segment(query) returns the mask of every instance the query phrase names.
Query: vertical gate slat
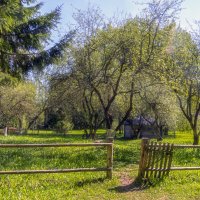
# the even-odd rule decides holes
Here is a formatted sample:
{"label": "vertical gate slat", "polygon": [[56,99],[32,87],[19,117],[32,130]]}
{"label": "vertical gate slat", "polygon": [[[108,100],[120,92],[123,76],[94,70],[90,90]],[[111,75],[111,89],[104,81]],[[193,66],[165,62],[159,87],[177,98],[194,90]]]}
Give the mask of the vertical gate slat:
{"label": "vertical gate slat", "polygon": [[159,141],[159,144],[156,150],[156,155],[155,164],[155,168],[154,177],[156,178],[157,177],[157,173],[159,169],[158,167],[159,167],[160,153],[161,148],[161,144]]}
{"label": "vertical gate slat", "polygon": [[166,175],[169,175],[170,170],[172,161],[173,151],[174,144],[171,144],[169,150],[168,155],[169,153],[168,157],[169,155],[168,165]]}
{"label": "vertical gate slat", "polygon": [[[152,157],[153,151],[152,152],[153,146],[153,141],[152,141],[148,148],[148,153],[149,151],[148,156],[147,168],[148,170],[151,166]],[[149,175],[149,171],[147,170],[146,170],[146,177],[147,179]]]}
{"label": "vertical gate slat", "polygon": [[168,142],[165,148],[165,154],[164,152],[165,156],[163,168],[163,171],[162,176],[164,176],[166,172],[167,165],[168,161],[168,156],[167,156],[170,146],[170,145]]}
{"label": "vertical gate slat", "polygon": [[163,143],[162,148],[161,156],[160,161],[160,169],[159,173],[158,174],[158,178],[163,178],[161,176],[162,172],[161,169],[165,168],[163,166],[164,161],[163,163],[163,161],[165,157],[164,158],[165,152],[165,143]]}
{"label": "vertical gate slat", "polygon": [[146,148],[145,146],[146,154],[146,162],[144,164],[144,179],[146,177],[147,171],[146,169],[147,167],[149,156],[149,151],[150,153],[149,148],[149,144],[150,146],[149,142],[149,140],[147,144],[146,142]]}
{"label": "vertical gate slat", "polygon": [[[152,150],[152,155],[153,153],[152,157],[151,168],[149,169],[153,169],[154,168],[155,158],[156,152],[156,148],[157,144],[158,143],[154,142]],[[153,176],[153,172],[154,174],[153,170],[152,170],[150,174],[150,176]]]}

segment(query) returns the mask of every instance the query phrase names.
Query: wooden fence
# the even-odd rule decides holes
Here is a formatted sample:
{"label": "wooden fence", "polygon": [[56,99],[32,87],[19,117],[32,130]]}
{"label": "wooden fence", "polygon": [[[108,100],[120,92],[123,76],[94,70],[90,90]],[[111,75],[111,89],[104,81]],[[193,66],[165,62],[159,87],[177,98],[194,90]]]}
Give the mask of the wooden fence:
{"label": "wooden fence", "polygon": [[141,156],[139,166],[138,178],[142,179],[157,178],[162,178],[166,175],[168,175],[170,171],[175,170],[200,170],[200,167],[171,167],[174,149],[187,148],[200,148],[200,145],[177,145],[166,143],[164,143],[150,142],[149,139],[142,139],[141,146]]}
{"label": "wooden fence", "polygon": [[92,146],[97,147],[102,146],[107,148],[107,165],[106,167],[98,168],[84,168],[66,169],[60,169],[40,170],[24,170],[4,171],[0,171],[0,174],[26,174],[45,173],[58,173],[77,172],[89,172],[102,171],[106,171],[107,175],[107,178],[111,179],[112,178],[113,162],[113,143],[111,139],[109,142],[105,143],[73,143],[53,144],[0,144],[0,148],[25,148],[42,147],[40,148],[49,147],[90,147]]}

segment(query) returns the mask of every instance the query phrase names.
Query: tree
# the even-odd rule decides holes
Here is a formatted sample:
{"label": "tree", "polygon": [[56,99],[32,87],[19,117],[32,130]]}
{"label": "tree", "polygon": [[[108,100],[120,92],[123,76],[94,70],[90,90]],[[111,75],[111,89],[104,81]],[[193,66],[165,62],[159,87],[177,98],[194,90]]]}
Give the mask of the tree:
{"label": "tree", "polygon": [[199,50],[198,45],[194,39],[192,38],[191,34],[181,29],[177,29],[174,35],[173,44],[171,46],[171,50],[168,54],[168,64],[169,66],[166,70],[166,75],[168,82],[171,86],[171,87],[175,94],[176,94],[180,109],[190,125],[193,132],[193,144],[195,145],[199,143],[198,122],[199,115],[200,111],[200,69]]}
{"label": "tree", "polygon": [[[67,74],[59,74],[52,76],[50,82],[49,95],[48,108],[50,116],[52,108],[61,109],[64,111],[65,115],[68,115],[68,121],[70,117],[73,122],[75,127],[80,128],[85,130],[85,134],[86,138],[94,138],[96,134],[97,129],[100,127],[103,122],[101,111],[101,108],[93,92],[88,95],[89,90],[85,90],[84,86],[80,84],[79,79],[74,77],[68,72]],[[88,131],[89,128],[89,133]]]}
{"label": "tree", "polygon": [[157,83],[154,81],[148,85],[145,85],[148,79],[147,79],[141,84],[143,85],[143,89],[141,90],[140,97],[140,109],[138,109],[138,115],[143,117],[150,124],[155,127],[156,127],[157,132],[156,133],[160,139],[162,139],[164,132],[165,129],[168,129],[175,130],[177,126],[178,117],[180,116],[178,107],[175,96],[167,85],[163,82],[164,83],[160,82]]}
{"label": "tree", "polygon": [[7,85],[1,86],[0,93],[0,120],[1,126],[18,126],[19,130],[23,128],[27,128],[27,126],[28,122],[35,111],[36,107],[35,105],[36,101],[36,89],[33,84],[27,82],[25,83],[17,83],[13,85]]}
{"label": "tree", "polygon": [[[71,40],[73,36],[73,31],[64,35],[62,39],[53,45],[51,35],[52,31],[56,28],[60,18],[61,7],[57,8],[51,12],[43,15],[39,12],[43,4],[35,0],[8,0],[6,1],[1,1],[0,5],[0,69],[1,73],[10,78],[15,77],[19,79],[23,79],[30,71],[37,70],[41,70],[50,65],[58,62],[65,55],[64,53]],[[36,119],[44,112],[45,104],[42,109],[39,111],[34,110],[35,115],[28,115],[31,117],[29,127],[33,124]],[[8,88],[9,92],[12,88]],[[5,80],[5,78],[1,80]]]}
{"label": "tree", "polygon": [[[138,92],[135,84],[139,74],[143,71],[152,70],[155,65],[161,65],[165,56],[165,51],[170,39],[170,33],[174,26],[173,22],[175,15],[179,10],[179,7],[182,1],[176,0],[170,1],[153,1],[147,5],[149,6],[145,11],[146,14],[140,17],[136,17],[132,19],[128,19],[119,25],[107,24],[104,21],[104,25],[102,28],[102,20],[97,11],[82,13],[80,13],[76,19],[83,33],[86,33],[85,39],[80,41],[82,43],[75,44],[72,52],[74,60],[73,64],[74,76],[79,78],[81,84],[85,86],[86,89],[95,93],[102,107],[107,130],[112,128],[112,126],[114,105],[121,96],[126,95],[127,99],[124,103],[128,105],[119,124],[116,128],[117,131],[130,114],[133,109],[133,95]],[[91,19],[99,19],[97,25],[94,20],[88,20]]]}
{"label": "tree", "polygon": [[46,45],[48,45],[51,40],[51,31],[57,26],[60,14],[60,7],[49,13],[42,15],[40,13],[40,9],[43,4],[39,3],[35,0],[9,0],[5,1],[1,1],[0,5],[0,68],[1,72],[8,73],[14,76],[19,77],[34,69],[42,69],[46,66],[56,62],[60,58],[63,56],[64,49],[68,46],[73,34],[72,32],[67,34],[56,44],[48,49],[46,49]]}
{"label": "tree", "polygon": [[[70,58],[66,64],[65,74],[60,73],[57,77],[52,77],[57,79],[54,85],[54,79],[51,83],[51,102],[55,103],[63,108],[70,107],[80,116],[82,116],[83,121],[87,122],[85,127],[90,127],[95,131],[98,126],[105,121],[105,125],[107,129],[113,128],[117,131],[123,123],[130,115],[134,109],[134,96],[139,93],[141,89],[138,85],[139,80],[145,78],[142,73],[152,76],[152,71],[165,62],[166,54],[166,49],[171,39],[171,33],[175,26],[173,22],[175,14],[179,9],[181,1],[177,0],[165,1],[164,0],[159,2],[153,1],[143,13],[147,14],[139,17],[131,18],[127,19],[120,23],[115,23],[106,21],[99,10],[92,7],[85,11],[79,11],[74,15],[77,22],[76,33],[75,37],[69,51]],[[119,118],[119,112],[121,116],[118,125],[113,126],[113,121]],[[103,113],[98,116],[98,121],[96,113]],[[117,109],[122,105],[120,112]]]}

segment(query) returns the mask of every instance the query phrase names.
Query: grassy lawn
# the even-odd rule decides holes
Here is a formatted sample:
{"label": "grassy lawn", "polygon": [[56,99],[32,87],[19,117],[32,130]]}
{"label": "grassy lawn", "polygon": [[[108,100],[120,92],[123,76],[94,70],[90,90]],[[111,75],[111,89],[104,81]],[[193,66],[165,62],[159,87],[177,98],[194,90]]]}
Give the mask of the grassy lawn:
{"label": "grassy lawn", "polygon": [[[138,170],[138,165],[140,153],[140,140],[124,140],[119,138],[114,141],[114,165],[113,180],[107,180],[105,172],[65,173],[67,174],[45,174],[23,175],[0,175],[0,199],[11,200],[27,200],[32,199],[37,200],[55,200],[96,199],[98,200],[103,199],[107,200],[114,199],[118,200],[129,199],[145,199],[176,200],[200,199],[200,171],[171,172],[170,176],[150,187],[143,188],[137,185],[134,181],[137,176]],[[106,164],[106,152],[104,147],[75,147],[57,148],[49,147],[51,148],[10,149],[0,149],[0,170],[27,169],[55,169],[85,167],[104,167]],[[37,133],[30,131],[28,135],[18,136],[13,135],[8,137],[0,136],[0,143],[46,143],[91,142],[91,140],[82,140],[82,131],[72,131],[66,136],[44,131]],[[199,166],[200,162],[200,150],[175,150],[172,166]],[[188,132],[178,132],[175,137],[165,137],[164,142],[187,144],[192,144],[192,134]],[[100,130],[98,134],[101,137],[104,131]]]}

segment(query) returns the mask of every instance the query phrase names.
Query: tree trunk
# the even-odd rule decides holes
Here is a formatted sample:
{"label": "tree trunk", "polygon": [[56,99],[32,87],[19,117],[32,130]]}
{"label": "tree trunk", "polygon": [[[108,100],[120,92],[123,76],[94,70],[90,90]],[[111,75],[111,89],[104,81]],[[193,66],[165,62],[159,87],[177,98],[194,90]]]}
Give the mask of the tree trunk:
{"label": "tree trunk", "polygon": [[88,129],[84,129],[84,134],[82,135],[82,139],[88,139],[90,135],[87,130]]}
{"label": "tree trunk", "polygon": [[93,132],[91,137],[94,141],[96,138],[96,134],[97,130],[95,129],[93,129]]}
{"label": "tree trunk", "polygon": [[18,118],[19,126],[18,125],[19,133],[20,135],[22,132],[22,122],[21,118]]}
{"label": "tree trunk", "polygon": [[160,135],[162,139],[163,137],[163,126],[161,124],[160,129]]}
{"label": "tree trunk", "polygon": [[106,112],[105,113],[105,117],[106,125],[106,129],[112,129],[113,117],[110,113]]}
{"label": "tree trunk", "polygon": [[197,133],[197,129],[195,128],[193,128],[193,145],[198,145],[199,143],[199,134]]}

